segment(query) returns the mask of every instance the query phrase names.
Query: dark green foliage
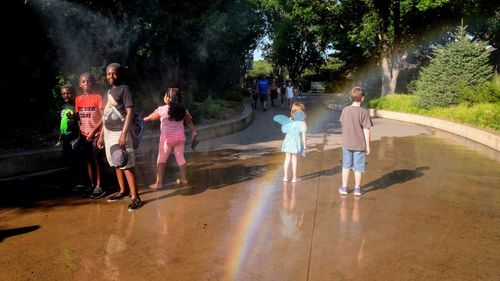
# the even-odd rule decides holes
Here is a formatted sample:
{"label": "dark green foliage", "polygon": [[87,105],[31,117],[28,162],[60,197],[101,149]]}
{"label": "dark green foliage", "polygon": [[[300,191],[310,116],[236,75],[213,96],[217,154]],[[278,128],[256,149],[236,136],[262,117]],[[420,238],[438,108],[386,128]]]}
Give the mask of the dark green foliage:
{"label": "dark green foliage", "polygon": [[415,85],[416,89],[415,93],[419,96],[418,105],[424,108],[445,107],[457,104],[462,101],[461,89],[466,88],[474,89],[486,85],[491,79],[494,71],[488,62],[488,55],[485,50],[486,44],[470,41],[463,36],[456,41],[436,50],[435,55],[428,66],[423,68]]}
{"label": "dark green foliage", "polygon": [[[131,87],[139,106],[160,105],[162,101],[155,103],[157,94],[169,87],[177,87],[193,95],[193,100],[199,102],[210,96],[224,99],[227,89],[237,88],[246,66],[245,62],[262,34],[264,23],[254,0],[216,1],[182,0],[158,1],[154,0],[134,1],[51,1],[32,1],[17,0],[6,2],[2,10],[2,32],[9,40],[4,43],[3,61],[5,70],[2,87],[27,114],[19,114],[15,105],[2,112],[2,119],[7,120],[15,117],[16,123],[8,123],[0,135],[0,143],[22,143],[23,134],[29,133],[28,138],[37,134],[48,135],[58,128],[58,111],[61,104],[59,93],[60,85],[70,80],[79,92],[77,77],[83,72],[91,72],[96,78],[97,89],[102,93],[108,88],[103,69],[111,62],[119,62],[126,68],[127,82]],[[148,112],[154,108],[137,108],[141,112]],[[236,95],[228,91],[230,99]],[[27,148],[34,143],[26,143]]]}
{"label": "dark green foliage", "polygon": [[493,103],[500,102],[500,87],[493,82],[489,82],[484,85],[480,87],[474,88],[465,88],[461,89],[462,91],[462,97],[464,101],[474,104],[475,103]]}

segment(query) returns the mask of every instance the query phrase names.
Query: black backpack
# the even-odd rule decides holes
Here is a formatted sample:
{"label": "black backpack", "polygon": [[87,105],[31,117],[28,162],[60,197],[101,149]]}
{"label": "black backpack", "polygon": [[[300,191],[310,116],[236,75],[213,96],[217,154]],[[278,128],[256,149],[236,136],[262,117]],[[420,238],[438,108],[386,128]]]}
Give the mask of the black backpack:
{"label": "black backpack", "polygon": [[143,138],[144,132],[144,121],[141,115],[142,114],[134,113],[134,116],[131,124],[129,130],[132,136],[133,144],[134,149],[138,149],[139,145]]}

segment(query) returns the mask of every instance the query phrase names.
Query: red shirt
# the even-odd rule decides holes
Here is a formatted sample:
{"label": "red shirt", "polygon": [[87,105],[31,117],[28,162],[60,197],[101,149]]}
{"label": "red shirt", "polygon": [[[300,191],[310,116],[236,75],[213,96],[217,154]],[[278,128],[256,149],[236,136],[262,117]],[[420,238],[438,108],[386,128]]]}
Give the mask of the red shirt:
{"label": "red shirt", "polygon": [[[80,130],[84,136],[88,136],[89,133],[96,128],[102,117],[101,114],[103,107],[102,97],[98,92],[93,92],[89,94],[81,94],[76,98],[75,103],[75,108],[80,120]],[[96,136],[100,135],[100,131],[96,132]]]}

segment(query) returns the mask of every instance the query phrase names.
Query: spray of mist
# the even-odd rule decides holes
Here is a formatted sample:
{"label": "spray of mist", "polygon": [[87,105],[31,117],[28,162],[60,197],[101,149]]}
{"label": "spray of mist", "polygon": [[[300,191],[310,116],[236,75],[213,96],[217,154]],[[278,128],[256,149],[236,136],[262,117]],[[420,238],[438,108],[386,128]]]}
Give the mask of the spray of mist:
{"label": "spray of mist", "polygon": [[32,1],[27,1],[39,14],[48,36],[58,49],[59,54],[57,63],[63,72],[78,74],[88,70],[92,67],[104,67],[113,60],[119,61],[127,56],[129,48],[137,38],[137,34],[133,30],[125,15],[120,20],[115,20],[108,16],[95,12],[75,3],[59,0],[34,0]]}

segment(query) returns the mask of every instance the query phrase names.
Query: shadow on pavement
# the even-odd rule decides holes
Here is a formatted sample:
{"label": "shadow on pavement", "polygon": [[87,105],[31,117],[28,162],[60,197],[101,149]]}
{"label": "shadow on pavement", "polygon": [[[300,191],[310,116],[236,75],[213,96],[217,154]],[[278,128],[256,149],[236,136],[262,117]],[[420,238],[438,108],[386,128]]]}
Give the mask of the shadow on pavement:
{"label": "shadow on pavement", "polygon": [[10,237],[23,234],[34,231],[40,228],[40,226],[38,225],[33,225],[31,226],[22,227],[14,228],[10,229],[0,230],[0,242],[9,237]]}
{"label": "shadow on pavement", "polygon": [[301,176],[301,177],[303,180],[307,179],[311,179],[320,176],[332,176],[338,174],[340,174],[342,170],[342,166],[337,166],[332,168],[318,171],[313,173]]}
{"label": "shadow on pavement", "polygon": [[403,183],[414,179],[420,177],[424,175],[423,171],[431,169],[428,167],[418,167],[414,170],[395,170],[385,175],[378,179],[368,183],[363,186],[363,191],[366,193],[375,191],[381,189],[387,188],[397,183]]}

